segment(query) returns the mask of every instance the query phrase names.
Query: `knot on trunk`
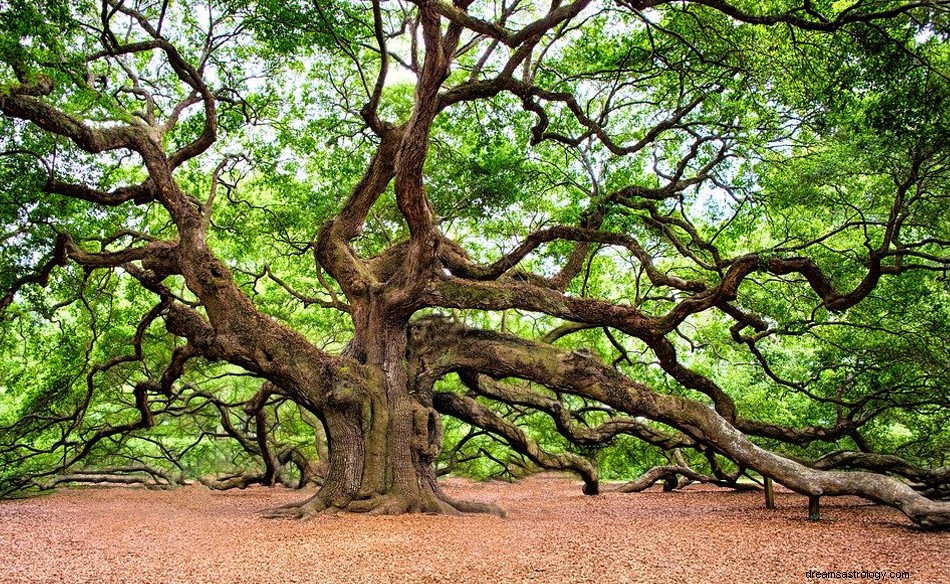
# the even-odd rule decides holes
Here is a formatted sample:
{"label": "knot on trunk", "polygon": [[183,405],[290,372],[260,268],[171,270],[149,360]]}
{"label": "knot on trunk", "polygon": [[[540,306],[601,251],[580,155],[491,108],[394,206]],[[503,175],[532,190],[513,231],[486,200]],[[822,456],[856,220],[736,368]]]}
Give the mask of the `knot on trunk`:
{"label": "knot on trunk", "polygon": [[439,415],[435,409],[418,404],[414,404],[413,411],[413,448],[420,458],[420,462],[428,464],[434,461],[441,451],[443,435],[443,429]]}
{"label": "knot on trunk", "polygon": [[365,391],[351,380],[344,378],[335,378],[330,384],[326,396],[327,401],[334,406],[341,409],[346,409],[360,406],[367,398]]}

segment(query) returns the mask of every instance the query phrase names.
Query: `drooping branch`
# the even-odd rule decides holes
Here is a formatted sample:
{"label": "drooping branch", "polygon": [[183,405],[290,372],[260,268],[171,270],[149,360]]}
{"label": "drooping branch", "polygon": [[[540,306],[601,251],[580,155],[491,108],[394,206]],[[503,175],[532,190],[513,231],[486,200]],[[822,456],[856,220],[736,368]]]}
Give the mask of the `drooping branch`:
{"label": "drooping branch", "polygon": [[[613,154],[619,156],[629,156],[642,151],[665,133],[686,126],[685,118],[698,108],[707,95],[701,94],[690,101],[677,107],[665,118],[648,128],[640,139],[628,144],[618,143],[610,134],[601,121],[593,118],[585,105],[581,104],[573,93],[565,91],[550,91],[513,78],[510,74],[500,75],[490,80],[480,80],[464,83],[447,90],[439,96],[439,110],[445,109],[457,103],[489,98],[506,91],[520,98],[524,109],[534,114],[539,119],[532,129],[532,146],[545,141],[551,141],[575,148],[589,138],[594,137]],[[564,104],[585,131],[579,137],[571,137],[549,131],[550,117],[538,99],[548,102]],[[644,192],[652,192],[651,188]]]}
{"label": "drooping branch", "polygon": [[922,527],[950,529],[950,504],[928,500],[905,483],[883,475],[866,472],[849,472],[816,470],[768,451],[756,445],[714,410],[699,402],[673,395],[660,394],[608,367],[592,356],[587,356],[516,337],[430,319],[416,325],[412,338],[417,346],[415,355],[421,362],[419,368],[427,379],[436,379],[452,371],[466,370],[477,371],[495,377],[514,377],[539,383],[553,389],[593,399],[634,416],[638,415],[672,426],[701,442],[708,444],[738,464],[772,478],[794,491],[814,497],[846,495],[855,495],[899,509]]}
{"label": "drooping branch", "polygon": [[941,487],[946,488],[950,483],[950,466],[929,469],[918,467],[897,456],[864,452],[841,450],[836,450],[820,457],[808,463],[811,467],[823,470],[848,468],[866,470],[883,474],[890,474],[902,477],[932,489]]}
{"label": "drooping branch", "polygon": [[288,283],[278,276],[274,274],[269,265],[264,267],[264,274],[282,288],[289,294],[301,302],[305,308],[311,305],[315,305],[327,308],[333,308],[342,312],[350,312],[351,308],[334,297],[329,301],[319,298],[303,294],[292,288]]}
{"label": "drooping branch", "polygon": [[[742,10],[738,7],[723,0],[693,0],[693,3],[703,5],[716,10],[734,19],[745,23],[770,26],[780,24],[785,24],[805,30],[831,32],[850,24],[860,22],[869,22],[890,19],[915,10],[948,6],[943,0],[925,0],[905,3],[885,10],[863,11],[857,10],[864,3],[859,1],[839,12],[835,19],[830,19],[815,12],[806,1],[803,6],[778,14],[757,14]],[[803,13],[813,17],[809,20],[798,15]],[[668,2],[650,2],[649,5],[657,5]]]}
{"label": "drooping branch", "polygon": [[54,246],[53,256],[38,269],[35,273],[23,276],[17,279],[13,284],[0,299],[0,315],[13,302],[18,292],[25,286],[32,284],[36,284],[45,287],[48,283],[53,270],[57,267],[65,265],[66,261],[67,248],[69,239],[65,235],[61,234],[58,237]]}
{"label": "drooping branch", "polygon": [[723,480],[716,477],[700,473],[686,466],[672,465],[665,465],[651,468],[639,477],[620,486],[617,490],[624,493],[634,493],[644,491],[660,481],[665,481],[664,490],[672,490],[666,486],[676,482],[677,477],[684,477],[687,481],[713,485],[742,491],[747,490],[758,490],[758,485]]}
{"label": "drooping branch", "polygon": [[94,252],[86,251],[68,236],[66,236],[66,252],[69,259],[86,268],[113,268],[134,262],[140,261],[153,266],[161,264],[167,267],[169,258],[173,258],[179,250],[174,242],[162,241],[153,241],[137,247],[130,247],[114,252]]}
{"label": "drooping branch", "polygon": [[161,469],[144,465],[130,465],[132,466],[80,469],[67,474],[60,475],[42,483],[42,489],[48,490],[67,483],[140,485],[153,489],[168,489],[183,485],[185,481],[180,477],[174,477],[169,473]]}
{"label": "drooping branch", "polygon": [[433,397],[433,405],[441,413],[449,415],[472,425],[486,430],[504,439],[515,451],[525,455],[542,468],[573,471],[579,474],[584,481],[584,494],[595,495],[599,492],[598,473],[594,466],[584,458],[571,453],[554,454],[545,452],[521,429],[470,397],[448,392],[434,392]]}
{"label": "drooping branch", "polygon": [[538,392],[497,381],[485,376],[462,371],[459,375],[465,385],[476,394],[504,403],[529,407],[547,414],[553,419],[559,432],[575,444],[581,446],[604,446],[619,435],[630,435],[659,448],[669,449],[694,446],[694,441],[683,435],[663,432],[652,427],[643,421],[628,417],[615,417],[592,427],[576,423],[570,410],[558,400],[545,396]]}
{"label": "drooping branch", "polygon": [[[244,452],[263,463],[263,470],[251,469],[212,479],[200,478],[202,483],[215,490],[224,490],[247,487],[254,484],[272,486],[279,483],[289,487],[301,488],[322,480],[322,472],[317,463],[305,455],[297,445],[280,443],[273,435],[271,418],[266,411],[267,407],[278,407],[283,398],[275,403],[270,402],[271,397],[281,393],[277,387],[270,383],[263,383],[256,394],[246,401],[227,402],[209,391],[193,387],[185,397],[184,403],[189,408],[193,402],[200,402],[199,408],[209,404],[218,411],[220,427],[228,438],[235,440]],[[299,481],[292,482],[287,473],[287,465],[296,466],[300,473]],[[241,424],[235,423],[234,416],[247,415],[246,423]],[[253,430],[241,430],[240,425],[249,427],[253,421]]]}
{"label": "drooping branch", "polygon": [[[900,272],[900,268],[883,266],[879,258],[872,262],[864,279],[850,292],[842,293],[835,289],[823,270],[811,258],[782,258],[756,254],[747,254],[725,262],[728,266],[718,285],[710,286],[701,281],[689,282],[654,273],[657,282],[696,292],[679,302],[664,315],[651,317],[634,307],[627,307],[592,299],[580,299],[522,282],[492,283],[440,275],[430,301],[433,306],[503,310],[507,308],[517,308],[539,312],[581,323],[607,325],[644,340],[670,333],[688,317],[735,300],[741,283],[750,275],[764,268],[775,275],[802,274],[828,310],[839,311],[855,305],[873,291],[882,274]],[[634,240],[626,236],[585,232],[568,228],[552,228],[535,233],[513,253],[487,269],[478,270],[464,265],[457,253],[449,257],[450,265],[456,265],[463,274],[485,277],[508,270],[511,262],[523,257],[547,238],[558,239],[584,238],[629,246],[634,250],[639,249]]]}

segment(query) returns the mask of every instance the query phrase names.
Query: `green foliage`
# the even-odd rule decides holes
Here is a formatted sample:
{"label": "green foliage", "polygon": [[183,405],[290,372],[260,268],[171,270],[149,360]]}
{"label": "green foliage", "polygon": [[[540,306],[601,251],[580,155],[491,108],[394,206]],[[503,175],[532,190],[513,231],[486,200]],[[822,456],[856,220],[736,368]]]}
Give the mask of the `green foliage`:
{"label": "green foliage", "polygon": [[256,40],[272,52],[275,57],[298,56],[303,51],[319,48],[328,49],[334,47],[337,40],[351,38],[350,32],[356,24],[353,12],[363,8],[349,1],[319,2],[264,0],[251,3],[232,0],[227,0],[228,7],[244,13],[244,21],[255,34]]}
{"label": "green foliage", "polygon": [[28,76],[34,72],[38,64],[60,59],[67,55],[68,44],[80,25],[75,15],[90,8],[91,2],[84,0],[77,2],[62,0],[44,0],[38,1],[13,0],[4,4],[0,12],[0,29],[4,30],[4,34],[0,37],[0,62],[5,63],[15,71]]}

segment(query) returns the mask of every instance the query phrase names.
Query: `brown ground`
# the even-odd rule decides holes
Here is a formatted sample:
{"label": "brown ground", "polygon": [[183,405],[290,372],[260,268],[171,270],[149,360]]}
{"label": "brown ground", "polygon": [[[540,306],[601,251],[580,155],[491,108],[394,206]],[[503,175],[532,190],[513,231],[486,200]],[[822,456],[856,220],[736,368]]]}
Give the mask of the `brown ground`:
{"label": "brown ground", "polygon": [[823,500],[824,520],[816,524],[805,520],[806,500],[792,493],[777,493],[778,510],[765,511],[760,494],[743,494],[695,487],[679,493],[648,492],[584,497],[577,482],[547,474],[515,485],[448,480],[446,490],[455,497],[500,503],[508,512],[508,518],[417,516],[386,517],[334,516],[303,522],[263,519],[262,510],[302,498],[298,491],[258,488],[217,494],[196,486],[173,491],[127,489],[77,489],[29,500],[0,502],[0,582],[185,582],[207,583],[364,582],[434,582],[506,584],[510,582],[635,582],[640,583],[807,582],[806,569],[909,571],[911,583],[950,584],[950,533],[920,532],[898,512],[852,499]]}

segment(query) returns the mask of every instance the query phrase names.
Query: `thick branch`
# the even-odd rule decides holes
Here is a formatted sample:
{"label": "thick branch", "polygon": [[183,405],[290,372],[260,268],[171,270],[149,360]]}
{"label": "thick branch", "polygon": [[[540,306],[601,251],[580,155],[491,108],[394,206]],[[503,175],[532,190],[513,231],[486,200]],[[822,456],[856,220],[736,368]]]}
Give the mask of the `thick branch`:
{"label": "thick branch", "polygon": [[513,377],[529,380],[551,388],[599,401],[634,416],[642,416],[674,427],[702,442],[709,444],[742,467],[752,469],[781,483],[797,492],[816,497],[823,495],[856,495],[900,509],[916,523],[929,528],[950,528],[950,504],[929,500],[904,483],[883,475],[865,472],[848,472],[816,470],[768,451],[756,445],[714,410],[699,402],[673,395],[662,395],[606,366],[595,358],[561,350],[551,346],[489,331],[469,329],[444,322],[430,320],[419,324],[412,337],[419,346],[415,354],[425,364],[419,367],[430,380],[440,377],[451,371],[473,370],[498,378]]}

